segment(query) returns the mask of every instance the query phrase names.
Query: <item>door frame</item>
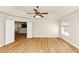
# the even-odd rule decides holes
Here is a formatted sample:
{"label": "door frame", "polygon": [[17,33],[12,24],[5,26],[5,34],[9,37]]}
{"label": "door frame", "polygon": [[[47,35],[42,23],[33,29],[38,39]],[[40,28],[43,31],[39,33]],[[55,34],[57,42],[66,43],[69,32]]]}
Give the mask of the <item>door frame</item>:
{"label": "door frame", "polygon": [[[29,28],[29,25],[27,25],[27,38],[32,38],[32,21],[27,21],[27,20],[15,20],[13,21],[14,22],[14,25],[13,26],[14,26],[14,30],[15,30],[15,21],[19,21],[19,22],[26,22],[26,23],[31,25],[31,28]],[[6,45],[9,44],[10,42],[8,43],[6,42],[6,38],[5,38],[5,42],[4,45]],[[14,31],[14,35],[13,35],[14,36],[14,42],[15,42],[15,31]],[[5,36],[7,35],[7,33],[5,33]],[[29,30],[31,29],[31,33],[30,32]],[[30,23],[29,22],[30,22]],[[7,27],[8,28],[8,27]],[[6,31],[6,30],[5,30]],[[30,35],[31,34],[31,35]],[[12,42],[11,42],[12,43]],[[7,44],[6,43],[7,43]]]}
{"label": "door frame", "polygon": [[[27,23],[27,36],[26,36],[27,38],[32,38],[32,21],[27,21],[27,20],[15,20],[15,21],[19,21],[19,22],[26,22]],[[31,28],[29,28],[31,26]],[[29,30],[31,30],[30,32]],[[31,25],[29,26],[29,25]]]}

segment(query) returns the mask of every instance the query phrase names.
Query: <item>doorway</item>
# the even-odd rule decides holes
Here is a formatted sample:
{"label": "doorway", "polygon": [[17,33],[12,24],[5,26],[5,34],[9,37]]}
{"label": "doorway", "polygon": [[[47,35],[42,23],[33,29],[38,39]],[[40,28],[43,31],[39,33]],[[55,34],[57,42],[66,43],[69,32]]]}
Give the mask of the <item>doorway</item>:
{"label": "doorway", "polygon": [[[32,22],[31,21],[19,20],[15,21],[17,20],[6,20],[5,23],[5,36],[4,45],[6,45],[12,43],[18,40],[19,39],[16,40],[16,38],[28,38],[32,38]],[[22,23],[19,25],[17,25],[17,23]]]}
{"label": "doorway", "polygon": [[27,38],[27,22],[25,22],[15,21],[15,41],[20,40],[18,39],[23,39]]}

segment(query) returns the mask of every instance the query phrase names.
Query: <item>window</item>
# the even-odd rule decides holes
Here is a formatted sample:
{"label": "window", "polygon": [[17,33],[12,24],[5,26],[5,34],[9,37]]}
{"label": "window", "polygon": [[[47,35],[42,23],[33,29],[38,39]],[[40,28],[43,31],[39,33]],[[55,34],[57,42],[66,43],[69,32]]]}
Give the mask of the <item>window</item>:
{"label": "window", "polygon": [[64,21],[62,22],[61,23],[61,33],[68,36],[69,35],[68,30],[69,25],[68,27],[68,21]]}

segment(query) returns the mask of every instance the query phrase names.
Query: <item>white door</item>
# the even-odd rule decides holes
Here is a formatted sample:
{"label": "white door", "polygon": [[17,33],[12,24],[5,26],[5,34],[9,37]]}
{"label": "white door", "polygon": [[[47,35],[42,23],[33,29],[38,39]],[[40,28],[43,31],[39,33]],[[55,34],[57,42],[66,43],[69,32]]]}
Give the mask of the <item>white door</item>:
{"label": "white door", "polygon": [[32,38],[32,22],[27,22],[27,38]]}
{"label": "white door", "polygon": [[11,43],[15,41],[15,26],[14,28],[15,24],[14,20],[6,20],[5,25],[6,26],[5,33],[6,31],[5,36],[5,44],[7,44]]}

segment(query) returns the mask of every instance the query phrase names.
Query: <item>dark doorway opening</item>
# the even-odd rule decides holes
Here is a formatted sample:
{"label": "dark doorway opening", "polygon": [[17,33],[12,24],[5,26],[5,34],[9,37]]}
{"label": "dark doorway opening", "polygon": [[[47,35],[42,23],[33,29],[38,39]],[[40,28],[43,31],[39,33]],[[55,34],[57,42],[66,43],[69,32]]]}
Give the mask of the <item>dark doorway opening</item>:
{"label": "dark doorway opening", "polygon": [[15,24],[15,41],[20,40],[21,38],[24,39],[22,38],[27,38],[27,23],[26,22],[22,22],[16,21]]}

